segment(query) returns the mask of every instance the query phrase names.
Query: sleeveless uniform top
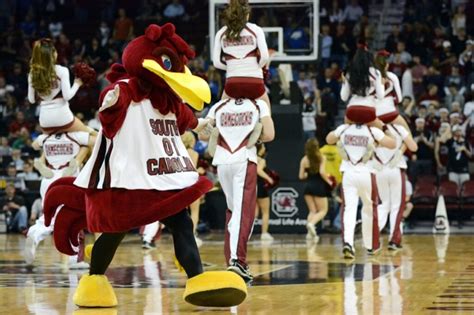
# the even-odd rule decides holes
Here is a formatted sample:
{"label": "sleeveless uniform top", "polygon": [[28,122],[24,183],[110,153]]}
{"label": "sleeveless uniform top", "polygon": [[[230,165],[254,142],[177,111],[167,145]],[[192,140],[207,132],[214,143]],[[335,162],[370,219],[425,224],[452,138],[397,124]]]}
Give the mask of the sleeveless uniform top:
{"label": "sleeveless uniform top", "polygon": [[[374,163],[378,165],[384,166],[388,166],[392,162],[396,162],[392,160],[397,158],[396,153],[401,150],[404,140],[409,136],[409,132],[401,125],[395,124],[388,124],[387,127],[395,139],[396,143],[395,149],[390,149],[381,146],[377,146],[374,153]],[[403,156],[398,158],[398,161],[394,167],[405,169],[407,168],[407,164]]]}
{"label": "sleeveless uniform top", "polygon": [[87,146],[89,141],[89,133],[85,132],[70,132],[68,133],[63,133],[47,135],[43,134],[38,137],[37,142],[43,149],[46,161],[49,167],[56,170],[66,167],[72,159],[76,157],[79,152],[81,146]]}
{"label": "sleeveless uniform top", "polygon": [[149,99],[145,99],[137,103],[132,101],[129,107],[124,121],[119,131],[110,139],[104,136],[102,130],[99,131],[96,143],[91,157],[76,180],[74,184],[80,187],[97,189],[116,188],[152,190],[162,191],[183,189],[196,183],[198,179],[198,174],[181,139],[175,114],[171,112],[166,115],[161,114],[158,110],[154,109]]}
{"label": "sleeveless uniform top", "polygon": [[213,160],[213,165],[231,164],[249,161],[257,163],[257,155],[255,145],[250,149],[246,147],[250,135],[261,118],[270,116],[269,108],[265,102],[260,100],[255,101],[247,99],[226,99],[215,104],[210,110],[207,116],[209,118],[215,119],[216,126],[220,134],[218,140],[215,154]]}
{"label": "sleeveless uniform top", "polygon": [[343,172],[347,171],[364,172],[375,172],[371,159],[365,163],[362,160],[367,151],[368,144],[372,145],[384,138],[384,134],[380,129],[363,125],[350,125],[344,124],[335,129],[335,135],[340,138],[343,148],[346,152],[349,160],[342,160],[340,171]]}
{"label": "sleeveless uniform top", "polygon": [[243,30],[241,31],[239,40],[231,40],[227,39],[225,34],[227,26],[222,27],[216,34],[214,42],[213,57],[213,63],[216,68],[227,71],[226,78],[235,77],[244,77],[263,78],[262,68],[269,61],[269,55],[264,32],[260,27],[252,23],[247,23]]}
{"label": "sleeveless uniform top", "polygon": [[361,106],[365,106],[374,107],[375,105],[376,99],[384,99],[384,87],[382,83],[382,79],[381,75],[379,71],[372,67],[369,69],[370,81],[370,86],[366,92],[366,96],[356,95],[358,94],[352,94],[350,84],[347,77],[343,83],[341,89],[340,96],[343,101],[348,102],[347,107],[354,106],[354,105]]}

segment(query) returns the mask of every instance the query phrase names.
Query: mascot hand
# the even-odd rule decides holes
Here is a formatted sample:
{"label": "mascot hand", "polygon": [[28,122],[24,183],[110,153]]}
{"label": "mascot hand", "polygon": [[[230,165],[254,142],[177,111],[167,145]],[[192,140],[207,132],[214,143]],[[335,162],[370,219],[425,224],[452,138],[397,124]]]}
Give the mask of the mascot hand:
{"label": "mascot hand", "polygon": [[74,159],[70,161],[68,167],[65,168],[62,173],[62,176],[65,177],[73,176],[76,172],[79,166],[77,161]]}
{"label": "mascot hand", "polygon": [[212,120],[207,118],[199,118],[198,121],[198,125],[193,131],[198,133],[198,134],[207,138],[210,136],[213,128]]}
{"label": "mascot hand", "polygon": [[106,109],[111,107],[117,103],[120,93],[120,88],[118,84],[116,85],[115,85],[114,89],[107,92],[103,100],[102,105],[99,110],[100,112]]}

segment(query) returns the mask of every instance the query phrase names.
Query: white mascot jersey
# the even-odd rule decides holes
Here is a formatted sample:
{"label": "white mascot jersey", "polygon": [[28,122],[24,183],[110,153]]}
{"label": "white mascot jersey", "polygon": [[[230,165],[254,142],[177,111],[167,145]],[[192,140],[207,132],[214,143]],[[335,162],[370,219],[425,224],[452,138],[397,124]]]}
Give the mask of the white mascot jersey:
{"label": "white mascot jersey", "polygon": [[128,108],[126,117],[120,129],[112,139],[106,138],[100,130],[91,157],[76,180],[75,185],[85,188],[94,188],[98,189],[115,188],[157,190],[161,191],[183,189],[197,183],[198,175],[183,143],[179,132],[175,114],[170,112],[166,116],[162,114],[152,106],[150,100],[145,99],[138,103],[132,102]]}

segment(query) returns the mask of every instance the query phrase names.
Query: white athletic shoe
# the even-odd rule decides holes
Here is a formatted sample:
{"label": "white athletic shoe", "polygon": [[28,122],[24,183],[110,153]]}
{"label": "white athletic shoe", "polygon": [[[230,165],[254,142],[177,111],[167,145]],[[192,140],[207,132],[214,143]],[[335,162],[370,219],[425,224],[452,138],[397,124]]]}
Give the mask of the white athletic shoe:
{"label": "white athletic shoe", "polygon": [[77,262],[73,263],[69,262],[68,267],[68,268],[72,270],[81,269],[89,269],[89,267],[90,267],[88,263],[84,261],[80,261],[82,262]]}
{"label": "white athletic shoe", "polygon": [[266,233],[262,233],[261,236],[261,240],[264,241],[272,241],[275,239],[270,235],[272,234]]}
{"label": "white athletic shoe", "polygon": [[308,231],[308,235],[309,233],[314,239],[317,235],[316,230],[314,224],[308,223],[306,226]]}
{"label": "white athletic shoe", "polygon": [[32,265],[35,259],[36,249],[38,244],[30,237],[27,237],[25,242],[24,255],[25,260],[27,265]]}

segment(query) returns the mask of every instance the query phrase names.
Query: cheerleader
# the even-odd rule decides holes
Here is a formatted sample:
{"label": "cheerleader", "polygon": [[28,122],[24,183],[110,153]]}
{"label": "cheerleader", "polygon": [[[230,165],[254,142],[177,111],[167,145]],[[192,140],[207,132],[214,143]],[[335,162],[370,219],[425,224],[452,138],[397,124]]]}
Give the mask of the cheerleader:
{"label": "cheerleader", "polygon": [[263,99],[270,107],[270,101],[265,89],[263,69],[269,60],[269,54],[263,30],[258,25],[248,22],[250,13],[250,7],[247,0],[230,0],[230,3],[224,13],[224,17],[225,25],[216,34],[214,42],[213,59],[213,63],[216,68],[226,71],[226,79],[224,90],[223,99],[230,97],[236,99],[240,98],[257,99]]}
{"label": "cheerleader", "polygon": [[266,162],[265,158],[266,150],[264,143],[257,145],[257,204],[255,217],[257,218],[261,210],[262,216],[262,226],[261,241],[272,241],[273,237],[268,233],[270,210],[270,196],[265,184],[267,181],[270,185],[274,185],[274,181],[272,177],[265,172],[266,166]]}
{"label": "cheerleader", "polygon": [[396,107],[402,98],[402,94],[399,79],[394,73],[388,71],[389,65],[387,59],[390,54],[388,51],[382,50],[377,52],[374,60],[374,64],[376,68],[380,73],[382,77],[382,82],[384,85],[384,97],[381,99],[377,98],[375,107],[377,118],[386,124],[391,123],[403,126],[408,132],[410,129],[404,118],[400,116]]}
{"label": "cheerleader", "polygon": [[305,145],[305,156],[300,160],[299,177],[300,180],[306,180],[306,186],[304,192],[304,198],[309,211],[307,221],[307,229],[308,231],[306,239],[310,240],[314,239],[317,243],[318,239],[319,239],[316,232],[315,225],[323,219],[327,213],[328,209],[328,199],[331,195],[331,190],[332,182],[325,171],[325,158],[321,153],[319,149],[319,144],[316,138],[310,138]]}
{"label": "cheerleader", "polygon": [[348,102],[347,106],[345,119],[347,123],[365,124],[369,123],[373,126],[382,127],[383,123],[377,119],[375,106],[376,100],[384,98],[384,87],[382,81],[382,77],[379,71],[374,68],[373,63],[373,57],[364,44],[359,44],[356,52],[348,70],[346,76],[342,75],[343,82],[340,94],[343,101]]}
{"label": "cheerleader", "polygon": [[[63,132],[83,131],[91,133],[95,135],[96,133],[84,125],[79,119],[75,118],[69,107],[68,101],[73,98],[84,81],[80,78],[75,78],[74,83],[71,87],[68,68],[55,64],[58,55],[53,42],[49,39],[39,39],[34,45],[30,62],[30,72],[28,78],[28,101],[33,104],[38,100],[40,101],[40,112],[39,119],[40,125],[44,132],[48,134]],[[88,72],[93,72],[92,68],[86,67]],[[90,77],[90,73],[82,73]]]}

